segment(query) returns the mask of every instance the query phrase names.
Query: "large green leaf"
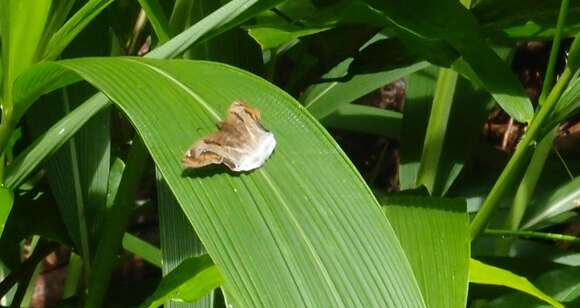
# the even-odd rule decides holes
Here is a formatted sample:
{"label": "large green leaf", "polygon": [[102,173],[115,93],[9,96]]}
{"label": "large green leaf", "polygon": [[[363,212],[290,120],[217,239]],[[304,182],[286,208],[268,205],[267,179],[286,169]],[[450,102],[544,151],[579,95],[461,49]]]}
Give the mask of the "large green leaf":
{"label": "large green leaf", "polygon": [[395,230],[410,261],[422,291],[428,307],[464,307],[466,303],[468,270],[470,247],[468,219],[465,200],[453,199],[396,196],[382,198],[381,202],[386,215],[392,223]]}
{"label": "large green leaf", "polygon": [[[143,139],[161,173],[212,257],[224,275],[226,289],[242,306],[325,306],[329,305],[364,306],[407,306],[420,307],[424,305],[412,273],[392,229],[381,213],[375,199],[353,167],[324,130],[289,96],[262,80],[242,71],[220,64],[204,62],[144,60],[129,58],[69,60],[47,65],[61,65],[74,71],[101,90],[125,112]],[[179,159],[191,142],[204,134],[220,119],[231,102],[237,99],[244,99],[262,110],[265,124],[278,138],[277,150],[264,167],[251,173],[231,174],[222,169],[210,169],[184,174]]]}
{"label": "large green leaf", "polygon": [[[8,168],[6,176],[6,186],[13,188],[21,184],[23,180],[31,174],[46,157],[51,155],[59,148],[98,111],[109,104],[108,100],[101,92],[90,98],[53,126],[30,147],[25,150]],[[165,58],[178,55],[191,45],[198,42],[202,39],[214,36],[227,30],[281,1],[277,0],[260,1],[254,0],[234,0],[212,13],[165,44],[149,53],[144,57],[157,58]],[[79,76],[59,66],[47,65],[35,68],[35,74],[21,74],[14,86],[15,98],[15,119],[17,120],[30,106],[41,95],[79,80]],[[8,31],[3,27],[2,32]]]}
{"label": "large green leaf", "polygon": [[[157,172],[159,176],[157,182],[157,190],[160,225],[160,239],[162,252],[163,274],[169,273],[185,259],[206,253],[203,245],[161,175]],[[184,54],[184,58],[191,58],[201,60],[211,60],[229,64],[255,72],[259,72],[262,64],[262,53],[257,45],[246,32],[240,29],[233,29],[216,37],[211,38],[193,46]],[[175,30],[178,24],[186,22],[196,22],[221,6],[221,1],[210,0],[190,1],[176,1],[172,16],[172,23]],[[192,303],[172,301],[164,305],[168,308],[212,308],[214,304],[215,291]],[[190,15],[189,20],[180,20],[184,14]],[[261,1],[259,5],[272,4],[272,1]],[[249,8],[250,12],[258,6]],[[187,12],[177,12],[187,9]]]}

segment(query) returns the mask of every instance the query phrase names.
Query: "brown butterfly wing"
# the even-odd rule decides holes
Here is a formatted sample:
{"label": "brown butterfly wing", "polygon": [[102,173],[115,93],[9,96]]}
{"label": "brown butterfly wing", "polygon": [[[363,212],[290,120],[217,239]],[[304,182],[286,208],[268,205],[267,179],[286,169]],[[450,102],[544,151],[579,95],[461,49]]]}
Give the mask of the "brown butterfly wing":
{"label": "brown butterfly wing", "polygon": [[260,125],[259,121],[261,116],[259,110],[249,106],[245,103],[241,101],[235,101],[230,105],[225,121],[218,123],[219,131],[203,138],[190,147],[182,159],[184,166],[190,168],[197,168],[213,164],[224,164],[231,169],[234,170],[238,168],[238,163],[243,161],[246,156],[254,151],[259,141],[259,135],[267,131]]}

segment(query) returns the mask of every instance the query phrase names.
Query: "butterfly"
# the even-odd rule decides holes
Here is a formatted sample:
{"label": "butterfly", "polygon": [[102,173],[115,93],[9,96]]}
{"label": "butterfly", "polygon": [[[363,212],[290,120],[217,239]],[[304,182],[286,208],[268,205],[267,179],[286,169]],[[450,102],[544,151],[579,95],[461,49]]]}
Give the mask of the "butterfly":
{"label": "butterfly", "polygon": [[273,134],[264,128],[260,123],[261,115],[259,110],[242,101],[234,101],[229,107],[225,121],[218,123],[219,130],[202,138],[194,143],[185,153],[182,159],[183,165],[187,168],[198,168],[213,164],[223,164],[233,171],[240,172],[253,170],[262,166],[272,153],[276,146],[276,141]]}

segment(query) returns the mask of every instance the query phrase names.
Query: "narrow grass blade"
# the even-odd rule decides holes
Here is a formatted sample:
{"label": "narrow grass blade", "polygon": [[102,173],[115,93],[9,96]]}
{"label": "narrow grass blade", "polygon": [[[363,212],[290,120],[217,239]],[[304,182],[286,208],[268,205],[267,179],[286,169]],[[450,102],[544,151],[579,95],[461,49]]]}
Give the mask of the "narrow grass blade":
{"label": "narrow grass blade", "polygon": [[400,162],[399,175],[400,189],[403,190],[413,189],[417,187],[417,177],[419,170],[427,126],[435,89],[438,69],[432,66],[412,74],[407,79],[407,84],[405,104],[400,140]]}
{"label": "narrow grass blade", "polygon": [[139,2],[146,14],[160,43],[162,44],[169,40],[171,36],[169,29],[169,22],[162,8],[157,0],[139,0]]}
{"label": "narrow grass blade", "polygon": [[[383,72],[357,75],[347,81],[337,81],[325,82],[315,85],[308,89],[300,99],[306,108],[318,119],[322,119],[327,116],[340,106],[350,103],[375,89],[397,80],[411,73],[419,70],[429,65],[425,62],[421,62],[410,66]],[[338,65],[323,77],[323,79],[328,79],[344,77],[347,73],[348,67],[352,61],[352,60],[346,60]]]}
{"label": "narrow grass blade", "polygon": [[202,38],[206,39],[210,37],[215,36],[233,27],[254,16],[260,12],[274,6],[282,0],[268,0],[264,1],[252,0],[234,0],[229,2],[188,29],[181,33],[165,44],[149,53],[146,57],[157,58],[172,58],[182,53],[195,42]]}
{"label": "narrow grass blade", "polygon": [[[97,138],[104,132],[98,129],[101,123],[108,123],[108,112],[104,117],[100,115],[88,122],[93,124],[92,130],[83,129],[84,133],[71,139],[64,147],[55,153],[46,163],[46,168],[50,186],[70,236],[83,258],[87,259],[85,271],[89,270],[91,256],[90,251],[90,228],[93,216],[89,211],[104,206],[104,200],[106,185],[106,181],[102,181],[99,170],[99,164],[108,153],[108,139]],[[53,122],[70,112],[70,105],[68,91],[64,90],[57,93],[43,97],[42,103],[34,106],[26,115],[27,125],[33,136],[38,136],[48,129]],[[85,142],[86,146],[80,147],[83,136],[88,137],[95,142]],[[41,108],[44,103],[54,106],[48,110]],[[105,177],[108,172],[108,156],[105,162]],[[93,193],[89,192],[90,186],[96,189]],[[83,150],[88,146],[87,152]]]}
{"label": "narrow grass blade", "polygon": [[449,117],[454,96],[458,75],[457,73],[448,69],[440,69],[437,82],[432,107],[426,132],[418,175],[417,184],[424,185],[431,194],[438,195],[442,193],[441,185],[436,186],[437,176],[440,171],[439,166],[448,125]]}
{"label": "narrow grass blade", "polygon": [[41,58],[43,60],[51,60],[56,59],[69,44],[93,19],[110,4],[114,1],[112,0],[90,0],[69,19],[51,38]]}
{"label": "narrow grass blade", "polygon": [[11,191],[5,188],[0,188],[0,238],[2,235],[6,222],[11,210],[13,203],[13,197]]}
{"label": "narrow grass blade", "polygon": [[399,138],[401,129],[402,116],[399,112],[361,105],[351,104],[345,104],[337,109],[331,114],[325,118],[322,122],[325,127],[330,128],[344,129],[350,131],[382,136],[393,138]]}
{"label": "narrow grass blade", "polygon": [[123,248],[137,256],[142,258],[146,261],[157,267],[162,268],[161,253],[160,249],[149,243],[129,233],[124,234],[122,242]]}
{"label": "narrow grass blade", "polygon": [[88,288],[85,300],[85,307],[90,308],[102,307],[105,300],[105,294],[108,288],[111,275],[116,264],[117,256],[116,250],[120,247],[134,203],[134,197],[136,193],[149,156],[143,142],[137,137],[133,142],[127,158],[127,164],[122,176],[113,205],[107,213],[104,221],[105,227],[101,231],[94,259],[94,271],[89,273],[88,282]]}
{"label": "narrow grass blade", "polygon": [[[433,106],[430,115],[429,126],[427,127],[423,144],[420,169],[417,175],[418,179],[416,185],[424,184],[434,195],[445,195],[462,170],[466,160],[470,157],[479,137],[483,125],[492,106],[489,95],[484,91],[474,87],[472,83],[459,76],[454,86],[451,106],[439,106],[450,110],[440,110],[445,115],[436,115],[432,112],[439,107]],[[420,122],[422,117],[426,117],[426,114],[413,115],[408,113],[411,117],[406,125],[411,128],[411,131],[403,130],[406,135],[402,137],[402,146],[401,160],[405,169],[408,164],[408,156],[417,157],[417,154],[410,154],[410,149],[415,148],[416,151],[421,149],[418,145],[410,144],[423,135],[420,129],[425,125]],[[429,80],[425,80],[420,77],[415,77],[416,82],[426,82],[429,86]],[[421,108],[422,106],[415,107],[411,105],[409,112],[423,112],[412,108]],[[409,104],[413,104],[422,100],[410,98]],[[409,83],[409,89],[413,90],[414,85]],[[414,132],[415,136],[409,135]],[[438,99],[436,95],[434,102]],[[410,138],[408,141],[403,138]]]}
{"label": "narrow grass blade", "polygon": [[11,188],[15,188],[19,185],[41,164],[43,159],[52,154],[57,150],[89,120],[93,116],[110,103],[103,94],[97,94],[70,113],[50,128],[34,142],[34,144],[21,154],[7,167],[6,174],[6,185]]}

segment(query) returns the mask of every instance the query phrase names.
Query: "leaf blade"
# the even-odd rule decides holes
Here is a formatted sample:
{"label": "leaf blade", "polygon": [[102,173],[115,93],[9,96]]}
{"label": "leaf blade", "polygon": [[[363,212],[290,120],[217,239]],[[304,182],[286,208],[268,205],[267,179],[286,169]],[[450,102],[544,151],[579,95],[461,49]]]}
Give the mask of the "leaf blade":
{"label": "leaf blade", "polygon": [[394,228],[409,259],[428,307],[461,307],[466,306],[468,277],[468,268],[470,253],[469,227],[465,201],[460,199],[449,199],[394,195],[380,198],[385,214],[393,224]]}
{"label": "leaf blade", "polygon": [[223,282],[223,278],[218,269],[213,263],[207,254],[202,256],[189,258],[183,261],[174,269],[165,276],[156,290],[140,307],[145,308],[157,307],[172,299],[175,299],[187,302],[193,302],[207,294],[212,290],[220,286]]}
{"label": "leaf blade", "polygon": [[506,270],[489,265],[483,263],[474,259],[471,259],[470,264],[470,270],[469,279],[471,283],[497,285],[509,287],[521,291],[538,298],[550,304],[554,307],[558,307],[563,308],[564,306],[551,297],[545,294],[540,290],[538,289],[525,278],[514,274]]}

